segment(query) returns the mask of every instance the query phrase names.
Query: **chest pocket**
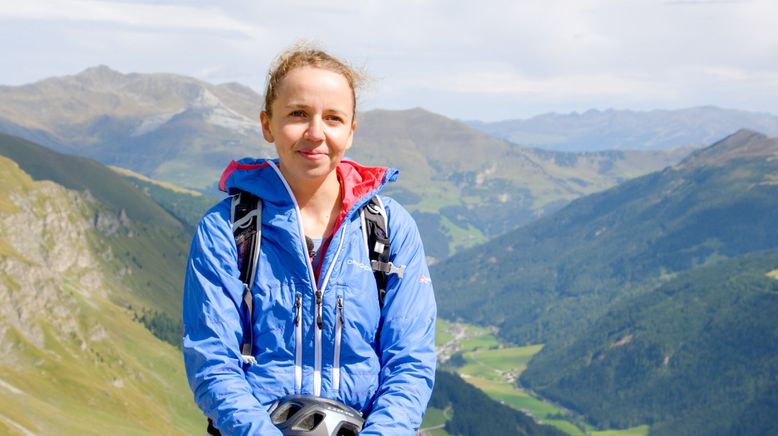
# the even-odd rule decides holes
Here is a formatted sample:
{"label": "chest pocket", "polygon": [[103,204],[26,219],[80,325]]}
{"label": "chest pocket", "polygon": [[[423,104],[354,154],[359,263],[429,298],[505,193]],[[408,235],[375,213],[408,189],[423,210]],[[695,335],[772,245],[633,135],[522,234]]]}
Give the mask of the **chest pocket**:
{"label": "chest pocket", "polygon": [[293,282],[285,282],[271,281],[255,287],[253,296],[254,304],[253,324],[254,334],[254,346],[256,355],[261,359],[277,360],[294,358],[294,339],[296,308],[296,289],[300,289],[301,284]]}
{"label": "chest pocket", "polygon": [[368,281],[362,280],[365,286],[355,287],[351,284],[338,284],[331,287],[328,293],[336,299],[335,308],[335,316],[341,319],[345,336],[357,336],[361,342],[372,345],[375,340],[381,315],[377,298],[377,289],[370,273]]}

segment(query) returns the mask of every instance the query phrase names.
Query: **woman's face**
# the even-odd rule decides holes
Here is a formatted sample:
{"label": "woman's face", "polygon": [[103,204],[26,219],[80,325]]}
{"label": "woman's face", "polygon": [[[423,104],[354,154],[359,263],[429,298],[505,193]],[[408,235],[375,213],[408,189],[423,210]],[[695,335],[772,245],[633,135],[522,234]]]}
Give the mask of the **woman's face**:
{"label": "woman's face", "polygon": [[320,180],[333,173],[345,153],[351,146],[356,124],[354,120],[352,91],[345,77],[338,73],[313,67],[304,67],[290,70],[279,85],[276,99],[272,103],[272,119],[264,111],[261,115],[264,140],[274,143],[280,160],[280,168],[285,177],[296,181],[309,180]]}

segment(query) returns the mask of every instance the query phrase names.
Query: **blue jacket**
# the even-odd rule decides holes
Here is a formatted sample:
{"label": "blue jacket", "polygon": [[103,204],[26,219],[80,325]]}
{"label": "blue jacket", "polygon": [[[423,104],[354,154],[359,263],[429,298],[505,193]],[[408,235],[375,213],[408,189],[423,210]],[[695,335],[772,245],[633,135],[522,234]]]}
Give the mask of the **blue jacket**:
{"label": "blue jacket", "polygon": [[[253,329],[255,365],[242,364],[240,348],[243,337],[241,310],[242,290],[230,220],[230,198],[225,199],[207,212],[196,229],[187,265],[183,304],[184,337],[183,350],[188,379],[197,404],[224,434],[261,435],[281,434],[272,424],[266,411],[273,401],[288,394],[309,394],[335,399],[367,414],[363,435],[412,435],[418,430],[432,390],[436,360],[434,342],[436,307],[423,248],[415,223],[409,213],[390,198],[381,196],[387,212],[392,264],[406,266],[402,279],[389,274],[383,310],[379,308],[376,286],[360,224],[359,209],[388,182],[396,180],[397,170],[362,166],[344,159],[337,169],[343,199],[342,210],[321,263],[320,272],[315,275],[307,256],[299,209],[274,161],[246,159],[229,164],[219,186],[228,193],[233,187],[253,193],[263,199],[262,240],[256,280],[251,288],[254,307]],[[315,295],[317,289],[323,293],[319,304]],[[375,339],[381,323],[380,342]]]}

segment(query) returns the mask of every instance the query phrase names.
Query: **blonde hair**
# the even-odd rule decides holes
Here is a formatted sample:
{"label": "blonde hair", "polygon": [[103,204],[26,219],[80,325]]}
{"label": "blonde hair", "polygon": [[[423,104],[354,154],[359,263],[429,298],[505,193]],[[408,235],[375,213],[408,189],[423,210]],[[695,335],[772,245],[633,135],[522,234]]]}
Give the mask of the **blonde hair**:
{"label": "blonde hair", "polygon": [[264,112],[272,119],[272,104],[277,97],[280,84],[289,72],[297,68],[312,67],[331,71],[342,75],[347,81],[352,92],[353,103],[352,112],[354,117],[356,113],[356,89],[360,87],[365,80],[365,75],[343,61],[308,43],[298,43],[280,54],[272,64],[268,73],[264,104]]}

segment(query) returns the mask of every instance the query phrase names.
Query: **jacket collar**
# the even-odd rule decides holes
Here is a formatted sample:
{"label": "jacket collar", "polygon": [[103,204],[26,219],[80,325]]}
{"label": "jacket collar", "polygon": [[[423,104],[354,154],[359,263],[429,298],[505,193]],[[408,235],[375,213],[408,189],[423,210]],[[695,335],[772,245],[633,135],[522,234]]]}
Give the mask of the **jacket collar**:
{"label": "jacket collar", "polygon": [[[289,191],[284,188],[285,183],[281,179],[282,175],[272,167],[278,164],[278,160],[244,158],[238,161],[232,161],[224,171],[220,179],[219,188],[230,195],[237,190],[241,190],[249,192],[268,202],[291,206],[294,202]],[[396,180],[399,171],[393,168],[364,166],[350,160],[343,159],[336,169],[339,181],[341,185],[342,201],[341,212],[336,224],[336,228],[351,211],[359,209],[388,183]]]}

